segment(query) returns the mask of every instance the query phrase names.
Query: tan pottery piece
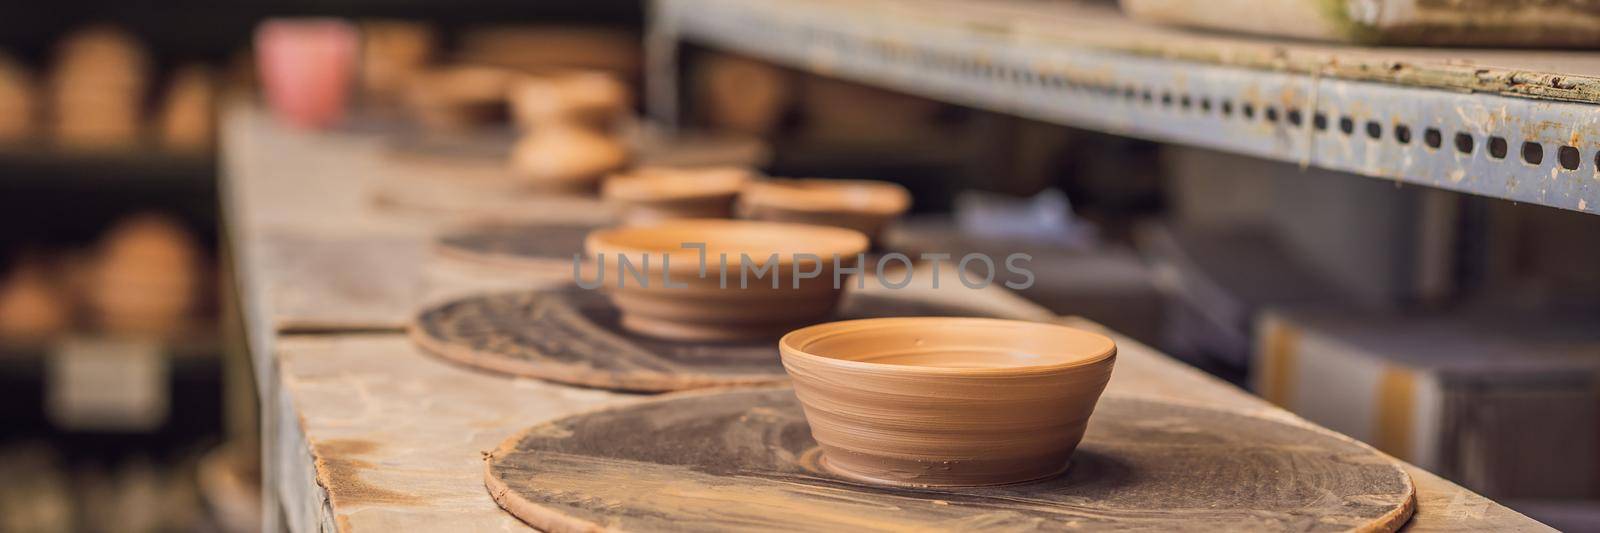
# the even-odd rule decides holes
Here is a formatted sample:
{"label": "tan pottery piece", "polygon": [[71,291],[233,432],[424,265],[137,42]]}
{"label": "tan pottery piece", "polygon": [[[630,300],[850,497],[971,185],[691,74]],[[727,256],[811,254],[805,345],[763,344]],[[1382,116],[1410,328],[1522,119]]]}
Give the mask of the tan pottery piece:
{"label": "tan pottery piece", "polygon": [[627,165],[631,156],[629,149],[618,139],[579,125],[556,123],[540,129],[521,138],[512,149],[511,166],[514,172],[535,188],[551,190],[593,190],[599,183],[602,177]]}
{"label": "tan pottery piece", "polygon": [[987,318],[880,318],[822,324],[791,332],[778,342],[781,355],[814,436],[824,453],[823,466],[836,474],[866,482],[905,486],[987,486],[1039,480],[1063,472],[1111,375],[1116,352],[1115,342],[1105,335],[1059,325]]}
{"label": "tan pottery piece", "polygon": [[733,213],[733,204],[742,189],[754,173],[746,168],[728,166],[720,167],[680,168],[666,167],[640,167],[627,174],[609,177],[602,186],[602,196],[607,202],[617,206],[625,225],[638,225],[673,219],[694,218],[730,218]]}
{"label": "tan pottery piece", "polygon": [[[731,340],[773,338],[794,328],[828,318],[837,306],[847,281],[834,285],[834,256],[842,268],[854,267],[869,244],[866,236],[849,229],[781,223],[704,219],[671,220],[652,226],[597,230],[586,239],[586,251],[592,263],[580,280],[592,280],[596,272],[603,277],[602,286],[622,314],[622,327],[641,334],[679,340]],[[741,288],[741,254],[748,255],[754,268],[771,267],[757,279],[754,269]],[[699,248],[683,249],[684,243],[704,243],[705,268],[702,276]],[[634,268],[645,273],[648,285],[641,284],[633,274]],[[727,276],[724,282],[720,257],[726,254]],[[817,277],[803,278],[796,273],[818,272]],[[670,272],[672,287],[663,282],[663,274]],[[620,270],[621,258],[625,258],[632,267]]]}
{"label": "tan pottery piece", "polygon": [[41,261],[25,261],[0,279],[0,341],[35,342],[45,341],[67,329],[72,318],[68,294],[53,277],[51,266]]}
{"label": "tan pottery piece", "polygon": [[432,56],[437,39],[432,27],[425,23],[400,20],[367,20],[360,23],[362,38],[361,85],[367,97],[374,103],[382,105],[394,105],[411,79],[424,69]]}
{"label": "tan pottery piece", "polygon": [[696,71],[698,107],[706,110],[708,120],[716,126],[742,133],[761,136],[771,135],[777,130],[787,110],[794,101],[793,88],[796,79],[791,73],[773,65],[740,56],[713,54],[705,58]]}
{"label": "tan pottery piece", "polygon": [[204,65],[192,64],[181,68],[172,76],[158,120],[160,140],[165,147],[175,150],[202,150],[212,146],[215,133],[216,86],[212,72]]}
{"label": "tan pottery piece", "polygon": [[502,121],[508,114],[507,94],[516,75],[511,71],[495,67],[475,66],[456,66],[423,71],[411,77],[406,92],[406,103],[412,115],[428,129],[445,132],[459,132]]}
{"label": "tan pottery piece", "polygon": [[57,142],[69,147],[97,149],[127,145],[137,140],[144,114],[143,105],[150,78],[150,57],[134,35],[116,26],[101,25],[82,28],[68,35],[57,45],[54,70],[49,80],[51,99],[48,117]]}
{"label": "tan pottery piece", "polygon": [[93,269],[89,274],[87,300],[99,326],[111,333],[141,336],[162,336],[174,332],[181,326],[195,306],[199,290],[200,253],[190,234],[176,221],[161,215],[142,214],[120,221],[99,244]]}
{"label": "tan pottery piece", "polygon": [[39,109],[39,92],[32,75],[27,68],[4,53],[0,53],[0,142],[15,142],[25,140],[34,135]]}
{"label": "tan pottery piece", "polygon": [[877,241],[887,224],[907,211],[911,203],[910,194],[905,188],[893,183],[867,180],[800,179],[776,179],[753,183],[746,187],[739,200],[740,217],[762,220],[838,226],[858,230]]}
{"label": "tan pottery piece", "polygon": [[585,125],[602,132],[613,133],[618,130],[632,108],[632,93],[628,86],[616,77],[601,71],[570,71],[538,76],[524,76],[519,78],[510,91],[510,99],[513,117],[519,126],[530,131],[554,121],[572,122]]}

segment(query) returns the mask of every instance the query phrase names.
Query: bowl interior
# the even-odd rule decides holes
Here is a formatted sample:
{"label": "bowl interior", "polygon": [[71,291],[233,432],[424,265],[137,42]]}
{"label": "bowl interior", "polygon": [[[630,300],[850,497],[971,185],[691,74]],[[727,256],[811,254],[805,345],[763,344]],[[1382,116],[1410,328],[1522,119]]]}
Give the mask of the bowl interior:
{"label": "bowl interior", "polygon": [[794,179],[790,180],[768,180],[752,186],[749,191],[749,200],[756,203],[800,210],[865,212],[889,215],[898,214],[910,208],[910,195],[902,186],[888,182],[860,180]]}
{"label": "bowl interior", "polygon": [[1022,371],[1059,369],[1096,362],[1115,352],[1113,339],[1097,333],[1058,325],[1008,320],[968,318],[934,318],[930,317],[854,320],[818,325],[795,331],[780,341],[784,346],[805,356],[815,357],[850,366],[911,371],[1011,370]]}
{"label": "bowl interior", "polygon": [[864,252],[868,246],[868,237],[857,231],[841,228],[796,224],[737,220],[686,219],[666,221],[656,225],[599,230],[591,233],[587,241],[588,253],[617,253],[686,256],[699,257],[699,248],[684,249],[684,243],[704,244],[708,263],[715,265],[720,254],[727,254],[729,264],[736,268],[741,254],[747,254],[752,260],[765,264],[771,254],[777,254],[782,264],[789,264],[796,260],[796,254],[814,254],[823,262],[830,262],[832,255],[851,256]]}

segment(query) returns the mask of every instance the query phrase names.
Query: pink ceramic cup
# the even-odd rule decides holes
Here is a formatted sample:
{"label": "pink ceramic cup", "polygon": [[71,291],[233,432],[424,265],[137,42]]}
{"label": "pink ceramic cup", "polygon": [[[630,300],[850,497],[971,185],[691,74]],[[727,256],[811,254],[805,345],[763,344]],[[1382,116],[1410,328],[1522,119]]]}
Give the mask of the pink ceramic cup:
{"label": "pink ceramic cup", "polygon": [[359,40],[356,28],[348,22],[327,18],[269,19],[258,26],[254,37],[259,74],[265,90],[267,102],[279,120],[297,127],[319,129],[334,125],[342,119],[352,80]]}

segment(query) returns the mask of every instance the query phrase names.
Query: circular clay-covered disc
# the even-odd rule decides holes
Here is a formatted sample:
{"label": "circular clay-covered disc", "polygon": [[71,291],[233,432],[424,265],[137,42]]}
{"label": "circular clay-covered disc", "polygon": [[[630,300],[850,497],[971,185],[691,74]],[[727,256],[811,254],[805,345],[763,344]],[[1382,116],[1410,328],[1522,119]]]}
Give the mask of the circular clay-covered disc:
{"label": "circular clay-covered disc", "polygon": [[1036,482],[990,487],[951,489],[912,489],[859,484],[818,469],[816,445],[791,388],[762,388],[680,394],[579,414],[535,426],[509,439],[486,457],[486,488],[501,507],[543,531],[768,530],[788,531],[1025,530],[1256,531],[1394,531],[1405,523],[1414,510],[1414,486],[1400,466],[1363,444],[1325,430],[1235,412],[1114,396],[1102,399],[1065,475]]}
{"label": "circular clay-covered disc", "polygon": [[[735,342],[683,342],[638,335],[621,328],[619,313],[601,291],[569,287],[562,289],[509,292],[470,296],[425,307],[412,321],[409,335],[426,351],[461,364],[490,371],[583,386],[627,391],[658,392],[722,386],[769,384],[788,380],[777,351],[777,338]],[[985,316],[982,312],[914,299],[847,293],[838,313],[840,319],[898,316]]]}

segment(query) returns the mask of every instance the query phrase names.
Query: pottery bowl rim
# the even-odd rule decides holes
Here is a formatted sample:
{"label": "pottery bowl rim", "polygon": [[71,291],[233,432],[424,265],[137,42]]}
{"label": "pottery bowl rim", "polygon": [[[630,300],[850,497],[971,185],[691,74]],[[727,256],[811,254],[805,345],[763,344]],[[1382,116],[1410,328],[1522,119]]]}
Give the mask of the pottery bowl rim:
{"label": "pottery bowl rim", "polygon": [[[976,377],[990,377],[1010,375],[1044,375],[1096,366],[1112,361],[1118,350],[1114,338],[1086,329],[1045,322],[985,317],[891,317],[847,320],[823,323],[794,330],[780,338],[778,342],[781,358],[792,358],[843,371],[866,372],[879,375],[929,376],[954,377],[968,375]],[[922,321],[929,330],[959,325],[978,327],[1044,330],[1092,338],[1093,342],[1103,343],[1103,347],[1087,355],[1074,355],[1065,361],[1036,364],[1021,364],[998,367],[944,367],[858,361],[814,353],[808,349],[813,342],[845,335],[877,334],[888,328],[901,327]]]}
{"label": "pottery bowl rim", "polygon": [[748,168],[730,165],[691,167],[640,167],[629,172],[614,174],[608,177],[602,185],[602,196],[609,199],[634,202],[651,202],[711,198],[737,195],[753,178],[754,172]]}
{"label": "pottery bowl rim", "polygon": [[751,182],[741,194],[741,201],[749,205],[812,213],[864,213],[885,216],[896,216],[910,209],[911,203],[910,192],[905,187],[892,182],[877,180],[810,178],[768,178]]}
{"label": "pottery bowl rim", "polygon": [[[762,249],[724,249],[725,253],[754,252],[751,259],[764,262],[770,253],[778,253],[780,266],[786,267],[795,263],[797,254],[815,254],[824,264],[831,264],[832,256],[853,257],[868,250],[870,241],[865,234],[848,228],[783,222],[706,218],[668,219],[647,225],[604,228],[592,231],[585,237],[585,254],[592,259],[599,253],[630,255],[692,255],[698,260],[699,250],[680,248],[684,242],[706,242],[707,263],[715,261],[719,249],[711,244],[719,236],[735,232],[762,244],[755,246]],[[698,270],[700,266],[692,261],[671,267]],[[655,260],[646,270],[659,272],[661,262]],[[730,257],[730,265],[736,265],[739,257]],[[636,240],[622,241],[629,236]]]}

